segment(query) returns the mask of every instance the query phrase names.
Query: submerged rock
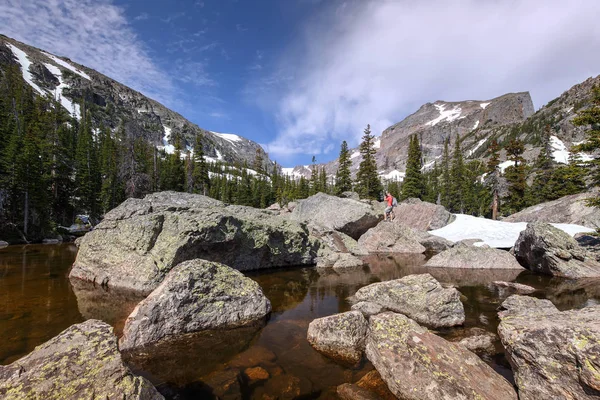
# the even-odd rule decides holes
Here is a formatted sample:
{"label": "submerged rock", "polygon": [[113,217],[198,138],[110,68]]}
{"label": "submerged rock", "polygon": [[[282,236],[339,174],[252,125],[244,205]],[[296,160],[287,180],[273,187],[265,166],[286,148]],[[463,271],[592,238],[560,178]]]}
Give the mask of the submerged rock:
{"label": "submerged rock", "polygon": [[202,260],[191,260],[180,264],[171,271],[157,289],[138,305],[127,319],[120,345],[121,349],[129,349],[142,346],[159,341],[171,335],[177,335],[212,329],[225,329],[239,327],[264,320],[271,310],[270,302],[264,295],[259,285],[251,279],[243,276],[240,272],[221,264]]}
{"label": "submerged rock", "polygon": [[313,320],[310,324],[308,330],[307,338],[310,344],[318,351],[331,358],[352,364],[356,364],[361,360],[364,348],[364,343],[367,332],[368,324],[362,313],[358,311],[347,312]]}
{"label": "submerged rock", "polygon": [[515,375],[515,381],[518,387],[519,398],[523,400],[552,399],[598,399],[600,395],[600,312],[599,305],[582,309],[562,312],[556,310],[552,312],[531,312],[531,309],[521,309],[504,316],[498,328],[498,332]]}
{"label": "submerged rock", "polygon": [[429,259],[425,265],[427,267],[463,268],[468,269],[508,269],[523,270],[523,268],[512,255],[505,251],[499,249],[463,246],[455,246],[436,255]]}
{"label": "submerged rock", "polygon": [[551,314],[558,312],[558,310],[553,303],[545,299],[539,299],[534,297],[519,295],[512,295],[505,300],[498,309],[500,319],[514,315],[528,315]]}
{"label": "submerged rock", "polygon": [[465,319],[464,307],[460,300],[460,293],[454,288],[443,288],[440,283],[429,274],[411,275],[395,280],[371,284],[358,290],[354,296],[357,301],[365,301],[378,304],[388,310],[404,314],[420,323],[433,327],[449,327],[463,324]]}
{"label": "submerged rock", "polygon": [[409,227],[416,230],[423,231],[434,230],[439,229],[454,221],[454,216],[442,206],[422,201],[416,198],[409,198],[398,205],[394,210],[396,217],[393,223],[398,223]]}
{"label": "submerged rock", "polygon": [[429,399],[433,400],[478,399],[497,400],[518,399],[511,384],[478,357],[462,346],[449,342],[438,336],[431,333],[406,316],[392,313],[384,313],[371,317],[366,347],[366,354],[388,386],[391,392],[399,398],[409,400],[420,400]]}
{"label": "submerged rock", "polygon": [[489,288],[499,293],[500,297],[508,297],[508,295],[517,294],[522,294],[524,295],[533,293],[537,290],[530,286],[514,282],[494,281],[488,285]]}
{"label": "submerged rock", "polygon": [[171,192],[161,192],[148,195],[143,199],[128,199],[116,208],[107,213],[104,219],[95,229],[84,236],[69,278],[77,278],[116,287],[148,293],[155,289],[173,267],[183,261],[199,258],[222,263],[239,270],[252,270],[288,266],[313,264],[322,243],[310,236],[306,226],[274,215],[267,211],[241,206],[227,206],[220,202],[201,195]]}
{"label": "submerged rock", "polygon": [[370,205],[363,202],[347,198],[341,198],[322,193],[318,193],[304,200],[300,200],[290,216],[291,220],[306,222],[314,222],[322,225],[328,228],[342,232],[355,239],[357,239],[380,221],[381,215]]}
{"label": "submerged rock", "polygon": [[517,260],[526,268],[532,271],[549,275],[571,278],[600,277],[600,263],[593,257],[588,257],[587,252],[567,233],[546,223],[536,222],[527,224],[527,229],[521,233],[515,244],[514,250]]}
{"label": "submerged rock", "polygon": [[33,352],[9,365],[0,367],[0,397],[7,399],[50,399],[91,398],[115,400],[126,399],[148,400],[153,399],[164,399],[145,378],[133,375],[123,362],[117,346],[117,339],[109,325],[98,320],[90,320],[70,327],[54,338],[36,348]]}
{"label": "submerged rock", "polygon": [[394,253],[422,253],[426,251],[425,247],[419,243],[419,236],[410,228],[400,224],[383,221],[376,226],[370,229],[359,238],[358,243],[360,246],[370,253],[381,253],[385,252]]}

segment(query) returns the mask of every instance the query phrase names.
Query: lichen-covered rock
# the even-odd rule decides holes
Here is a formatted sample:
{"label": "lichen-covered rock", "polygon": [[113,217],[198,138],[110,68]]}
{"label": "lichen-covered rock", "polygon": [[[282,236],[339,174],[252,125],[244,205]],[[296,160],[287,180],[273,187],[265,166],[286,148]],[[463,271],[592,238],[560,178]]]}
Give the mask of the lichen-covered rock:
{"label": "lichen-covered rock", "polygon": [[429,274],[408,275],[400,279],[371,284],[358,290],[354,296],[357,301],[365,301],[375,303],[388,310],[404,314],[422,324],[433,327],[449,327],[463,324],[465,319],[464,307],[460,300],[460,293],[454,288],[443,288],[440,283]]}
{"label": "lichen-covered rock", "polygon": [[460,345],[449,342],[438,336],[431,333],[406,316],[393,313],[384,313],[371,317],[366,347],[366,354],[390,389],[398,398],[409,400],[440,400],[473,399],[501,400],[518,399],[511,384],[484,362],[479,357]]}
{"label": "lichen-covered rock", "polygon": [[373,302],[361,301],[357,303],[351,306],[351,310],[355,311],[359,311],[367,318],[373,315],[375,315],[388,310],[378,304]]}
{"label": "lichen-covered rock", "polygon": [[308,330],[307,338],[310,344],[318,351],[331,358],[339,360],[346,363],[355,364],[361,360],[364,349],[364,343],[367,332],[368,324],[362,313],[358,311],[347,312],[313,320],[310,324]]}
{"label": "lichen-covered rock", "polygon": [[600,277],[600,262],[596,261],[595,257],[589,257],[585,249],[580,246],[575,239],[563,231],[549,224],[541,222],[528,223],[526,230],[522,232],[515,244],[514,249],[517,260],[526,268],[532,271],[549,275],[571,278]]}
{"label": "lichen-covered rock", "polygon": [[221,264],[202,260],[191,260],[180,264],[173,269],[159,286],[146,299],[139,303],[126,321],[120,345],[121,349],[129,349],[139,347],[162,340],[168,336],[178,335],[211,329],[234,328],[262,321],[271,310],[270,302],[264,295],[259,285],[251,279],[243,276],[240,272]]}
{"label": "lichen-covered rock", "polygon": [[539,299],[534,297],[519,295],[512,295],[505,300],[498,309],[499,311],[498,316],[502,319],[514,315],[531,315],[550,314],[557,313],[558,310],[553,303],[545,299]]}
{"label": "lichen-covered rock", "polygon": [[523,270],[523,268],[512,255],[505,251],[492,248],[488,248],[461,246],[456,246],[435,255],[425,263],[425,267],[463,268],[468,269],[510,269]]}
{"label": "lichen-covered rock", "polygon": [[102,222],[82,240],[70,277],[104,284],[108,286],[139,291],[146,294],[154,290],[174,266],[184,261],[199,258],[222,263],[239,270],[251,270],[287,266],[313,264],[321,245],[317,239],[312,238],[304,225],[273,215],[268,211],[240,206],[227,206],[216,200],[200,195],[171,192],[161,192],[149,195],[142,199],[129,199],[108,213]]}
{"label": "lichen-covered rock", "polygon": [[331,268],[340,269],[361,267],[365,265],[365,262],[359,258],[349,253],[331,253],[326,256],[320,257],[317,260],[317,268]]}
{"label": "lichen-covered rock", "polygon": [[98,320],[90,320],[70,327],[52,339],[38,347],[31,353],[9,365],[0,367],[0,398],[13,400],[28,399],[60,400],[77,398],[84,399],[101,399],[116,400],[127,399],[152,400],[164,399],[145,378],[133,375],[123,362],[117,346],[117,339],[109,325]]}
{"label": "lichen-covered rock", "polygon": [[404,225],[382,221],[376,226],[370,229],[359,238],[358,243],[360,246],[370,253],[422,253],[426,251],[425,247],[419,243],[419,237],[412,229]]}
{"label": "lichen-covered rock", "polygon": [[404,201],[397,206],[394,211],[396,216],[393,223],[398,223],[409,227],[416,230],[423,231],[434,230],[439,229],[454,221],[454,216],[442,206],[422,201],[416,198],[411,198]]}
{"label": "lichen-covered rock", "polygon": [[498,328],[498,332],[515,375],[515,381],[518,387],[519,398],[523,400],[552,399],[579,399],[588,400],[600,398],[600,306],[594,306],[581,309],[562,312],[517,312],[503,318]]}
{"label": "lichen-covered rock", "polygon": [[322,193],[318,193],[304,200],[300,200],[290,216],[291,220],[306,222],[316,222],[328,228],[342,232],[355,239],[357,239],[380,221],[381,215],[369,204],[349,198],[341,198]]}
{"label": "lichen-covered rock", "polygon": [[453,247],[454,243],[451,241],[441,237],[430,234],[426,232],[417,232],[418,236],[418,240],[421,245],[425,247],[426,251],[431,252],[438,253]]}
{"label": "lichen-covered rock", "polygon": [[494,343],[499,340],[496,334],[477,327],[473,327],[454,331],[450,337],[446,337],[449,341],[458,343],[472,352],[481,356],[495,355],[496,351]]}

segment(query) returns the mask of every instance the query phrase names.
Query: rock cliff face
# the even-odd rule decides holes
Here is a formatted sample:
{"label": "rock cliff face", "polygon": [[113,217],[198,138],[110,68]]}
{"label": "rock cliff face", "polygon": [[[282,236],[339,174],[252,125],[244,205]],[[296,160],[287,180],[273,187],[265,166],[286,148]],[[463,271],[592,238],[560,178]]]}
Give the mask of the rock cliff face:
{"label": "rock cliff face", "polygon": [[134,90],[95,71],[65,58],[58,57],[0,34],[0,73],[11,65],[21,68],[25,79],[40,95],[49,95],[59,97],[64,108],[75,117],[81,117],[80,103],[84,99],[96,127],[101,125],[116,130],[122,123],[127,135],[136,138],[140,137],[159,147],[170,151],[178,137],[189,150],[194,145],[196,136],[201,135],[204,152],[207,157],[226,162],[252,165],[258,151],[263,155],[266,169],[274,166],[259,144],[237,135],[216,133],[199,127],[172,110]]}

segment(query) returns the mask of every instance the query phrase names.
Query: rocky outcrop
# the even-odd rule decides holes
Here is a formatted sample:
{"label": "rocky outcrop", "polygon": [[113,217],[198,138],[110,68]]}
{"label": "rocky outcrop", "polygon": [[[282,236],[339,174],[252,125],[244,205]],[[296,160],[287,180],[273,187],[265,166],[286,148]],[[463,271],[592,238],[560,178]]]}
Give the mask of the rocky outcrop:
{"label": "rocky outcrop", "polygon": [[404,314],[422,324],[433,327],[449,327],[462,324],[465,318],[464,307],[460,300],[460,293],[454,288],[444,288],[429,273],[419,275],[411,275],[395,280],[371,284],[358,290],[354,297],[358,302],[364,301],[378,304],[388,310]]}
{"label": "rocky outcrop", "polygon": [[564,223],[581,225],[592,228],[600,228],[600,209],[595,207],[588,206],[585,200],[597,195],[594,193],[581,193],[563,197],[556,200],[531,206],[515,214],[510,215],[503,220],[507,222],[535,222],[558,223]]}
{"label": "rocky outcrop", "polygon": [[37,347],[33,352],[9,365],[0,367],[0,397],[7,399],[50,399],[90,398],[115,400],[119,399],[137,399],[141,400],[164,399],[145,378],[133,375],[123,362],[117,346],[117,339],[109,325],[98,320],[90,320],[70,327],[51,340]]}
{"label": "rocky outcrop", "polygon": [[146,293],[155,289],[169,271],[176,265],[187,260],[199,258],[222,263],[239,270],[251,270],[287,266],[313,264],[321,245],[317,239],[312,238],[304,225],[273,215],[269,211],[240,206],[227,206],[220,202],[201,195],[171,192],[162,192],[149,195],[142,199],[130,198],[107,214],[102,222],[92,231],[85,235],[69,277],[91,281],[113,287],[135,290]]}
{"label": "rocky outcrop", "polygon": [[474,399],[513,399],[517,400],[517,396],[511,384],[484,362],[479,357],[460,345],[449,342],[438,336],[431,333],[404,315],[391,313],[384,313],[370,318],[366,349],[366,354],[388,386],[391,392],[401,399],[414,400],[430,399],[435,400]]}
{"label": "rocky outcrop", "polygon": [[352,238],[357,239],[380,221],[381,215],[369,204],[359,201],[347,198],[341,198],[322,193],[319,193],[303,200],[298,201],[298,204],[290,215],[290,219],[303,222],[314,222],[322,225],[330,229],[336,230],[346,234]]}
{"label": "rocky outcrop", "polygon": [[540,305],[539,309],[546,309],[546,312],[521,312],[523,309],[504,316],[498,328],[498,332],[515,375],[515,381],[518,387],[519,398],[524,400],[545,399],[598,399],[600,395],[600,331],[600,307],[596,306],[563,312],[549,310],[546,305]]}
{"label": "rocky outcrop", "polygon": [[521,233],[514,247],[515,256],[521,265],[532,271],[549,275],[571,278],[600,277],[600,263],[593,257],[589,257],[584,249],[569,235],[563,231],[543,222],[536,222],[527,224],[527,229]]}
{"label": "rocky outcrop", "polygon": [[549,300],[520,295],[512,295],[505,300],[498,309],[500,311],[498,315],[502,319],[515,315],[525,316],[529,315],[552,314],[558,312],[558,309]]}
{"label": "rocky outcrop", "polygon": [[394,253],[423,253],[427,249],[419,243],[419,238],[411,228],[399,224],[382,221],[376,226],[370,229],[359,238],[358,243],[360,247],[371,253],[381,253],[385,252]]}
{"label": "rocky outcrop", "polygon": [[435,255],[424,264],[427,267],[463,268],[468,269],[512,269],[521,270],[523,269],[514,256],[507,252],[502,250],[491,248],[460,246],[459,245]]}
{"label": "rocky outcrop", "polygon": [[307,338],[310,344],[318,351],[331,358],[339,360],[346,363],[355,364],[361,360],[364,349],[364,343],[367,332],[368,324],[362,313],[358,311],[351,311],[314,320],[310,324],[308,330]]}
{"label": "rocky outcrop", "polygon": [[425,231],[439,229],[449,224],[454,220],[454,216],[442,206],[422,201],[417,198],[410,198],[398,204],[394,211],[396,217],[393,222],[401,224],[420,231]]}
{"label": "rocky outcrop", "polygon": [[142,346],[162,340],[171,335],[178,335],[211,329],[235,328],[261,321],[271,312],[271,305],[256,282],[243,276],[240,272],[221,264],[202,260],[189,260],[174,267],[164,280],[146,299],[139,303],[126,321],[120,347],[124,350]]}
{"label": "rocky outcrop", "polygon": [[361,267],[365,265],[365,262],[359,258],[349,253],[330,253],[329,255],[317,258],[317,268],[329,268],[340,269]]}

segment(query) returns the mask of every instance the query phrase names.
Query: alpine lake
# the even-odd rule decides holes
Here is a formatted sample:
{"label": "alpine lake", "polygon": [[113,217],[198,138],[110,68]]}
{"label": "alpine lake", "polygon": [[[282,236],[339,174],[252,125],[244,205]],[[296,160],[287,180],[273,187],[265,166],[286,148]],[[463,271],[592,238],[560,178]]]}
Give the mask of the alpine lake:
{"label": "alpine lake", "polygon": [[[169,399],[191,399],[219,397],[225,399],[297,398],[308,399],[336,399],[336,387],[344,383],[357,381],[374,368],[368,361],[352,366],[338,364],[312,349],[306,338],[309,323],[314,319],[350,310],[351,304],[348,299],[360,288],[371,283],[396,279],[408,275],[428,272],[444,285],[452,285],[461,292],[466,314],[465,326],[436,332],[447,339],[454,340],[464,337],[470,328],[477,327],[496,333],[498,322],[496,309],[509,294],[489,284],[494,281],[514,281],[536,287],[534,296],[551,300],[559,309],[573,309],[600,302],[600,284],[590,281],[580,282],[542,276],[514,270],[459,270],[424,268],[425,255],[382,254],[366,257],[367,267],[334,271],[306,267],[271,270],[246,274],[257,281],[272,304],[273,311],[264,325],[225,331],[210,331],[166,341],[123,356],[132,371],[146,377]],[[125,320],[141,298],[131,294],[106,290],[88,283],[69,281],[68,274],[78,250],[73,244],[46,245],[9,246],[0,249],[0,363],[5,365],[13,362],[73,324],[92,318],[102,320],[112,325],[119,337]],[[499,373],[512,381],[512,372],[498,340],[495,354],[483,358]],[[250,379],[248,371],[260,371],[261,379]]]}

